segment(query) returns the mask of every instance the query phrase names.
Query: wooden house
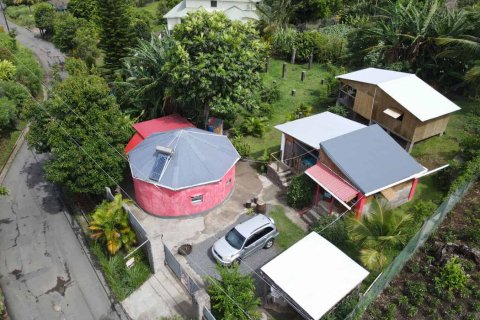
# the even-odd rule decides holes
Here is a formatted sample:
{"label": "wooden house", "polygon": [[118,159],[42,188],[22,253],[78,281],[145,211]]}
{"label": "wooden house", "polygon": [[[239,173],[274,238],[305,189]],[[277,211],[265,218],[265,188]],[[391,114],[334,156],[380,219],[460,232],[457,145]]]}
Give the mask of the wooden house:
{"label": "wooden house", "polygon": [[398,206],[412,199],[414,195],[416,186],[419,178],[427,173],[427,169],[420,164],[404,150],[379,125],[372,125],[325,141],[320,144],[319,156],[316,164],[305,171],[308,176],[314,180],[317,185],[314,207],[321,207],[328,212],[355,209],[359,218],[363,212],[369,211],[372,200],[376,199],[391,208]]}
{"label": "wooden house", "polygon": [[342,84],[339,95],[338,102],[351,108],[355,114],[367,120],[369,124],[376,123],[395,136],[405,141],[406,149],[410,152],[415,143],[437,135],[441,135],[445,132],[448,122],[450,113],[459,110],[459,107],[419,78],[413,74],[373,68],[365,69],[337,76]]}

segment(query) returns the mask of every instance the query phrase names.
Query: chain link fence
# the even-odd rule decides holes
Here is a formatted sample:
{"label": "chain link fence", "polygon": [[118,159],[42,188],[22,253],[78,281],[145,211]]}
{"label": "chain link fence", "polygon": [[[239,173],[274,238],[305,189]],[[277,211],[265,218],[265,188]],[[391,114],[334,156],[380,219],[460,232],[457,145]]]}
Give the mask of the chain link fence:
{"label": "chain link fence", "polygon": [[476,178],[460,187],[446,199],[424,223],[421,228],[411,239],[405,247],[400,253],[384,271],[374,282],[360,298],[358,303],[353,310],[345,319],[350,320],[359,319],[367,308],[383,291],[389,284],[399,273],[403,268],[406,263],[413,255],[417,250],[423,246],[430,236],[437,228],[456,204],[464,197],[476,180]]}

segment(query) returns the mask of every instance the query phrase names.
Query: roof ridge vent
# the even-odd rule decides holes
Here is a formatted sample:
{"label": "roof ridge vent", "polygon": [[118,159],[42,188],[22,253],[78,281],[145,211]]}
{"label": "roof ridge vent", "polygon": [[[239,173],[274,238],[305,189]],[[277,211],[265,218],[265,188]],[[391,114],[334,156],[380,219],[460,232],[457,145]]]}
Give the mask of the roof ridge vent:
{"label": "roof ridge vent", "polygon": [[156,147],[156,151],[159,153],[167,155],[172,155],[173,153],[173,149],[171,148],[160,146],[157,145]]}

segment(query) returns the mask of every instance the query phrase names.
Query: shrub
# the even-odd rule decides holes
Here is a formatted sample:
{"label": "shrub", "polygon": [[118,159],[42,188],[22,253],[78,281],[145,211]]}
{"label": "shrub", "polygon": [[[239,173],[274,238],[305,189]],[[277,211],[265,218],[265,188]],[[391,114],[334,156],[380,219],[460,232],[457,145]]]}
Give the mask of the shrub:
{"label": "shrub", "polygon": [[267,86],[263,86],[260,92],[260,98],[262,102],[265,102],[271,104],[279,100],[280,98],[280,91],[276,82],[271,83],[273,84]]}
{"label": "shrub", "polygon": [[233,145],[241,157],[247,157],[250,155],[251,149],[250,145],[241,137],[239,136],[237,136],[233,138],[232,137],[231,141]]}
{"label": "shrub", "polygon": [[309,116],[313,113],[313,108],[309,105],[307,105],[302,103],[297,107],[296,107],[294,111],[288,115],[288,121],[292,121]]}
{"label": "shrub", "polygon": [[328,111],[332,113],[336,114],[340,116],[345,117],[348,115],[348,111],[347,108],[341,105],[335,105],[327,108],[327,112]]}
{"label": "shrub", "polygon": [[272,49],[275,54],[284,58],[288,58],[291,54],[293,49],[295,46],[296,39],[298,35],[298,31],[292,28],[287,28],[285,29],[279,29],[273,34],[272,41]]}
{"label": "shrub", "polygon": [[10,100],[6,97],[2,97],[4,98],[0,98],[0,131],[11,128],[14,125],[16,117],[16,107],[14,101]]}
{"label": "shrub", "polygon": [[422,282],[418,282],[409,280],[405,282],[406,288],[406,292],[409,299],[412,304],[417,306],[422,304],[425,294],[427,291],[426,285]]}
{"label": "shrub", "polygon": [[43,76],[43,71],[40,65],[33,55],[30,51],[24,48],[19,48],[15,53],[15,60],[17,69],[15,77],[18,83],[22,84],[29,90],[32,95],[37,95],[40,91],[42,86]]}
{"label": "shrub", "polygon": [[12,80],[16,72],[16,68],[14,64],[11,62],[7,60],[1,60],[0,63],[0,81],[5,81]]}
{"label": "shrub", "polygon": [[386,310],[386,319],[393,320],[397,319],[397,307],[395,304],[389,303]]}
{"label": "shrub", "polygon": [[267,119],[264,117],[247,117],[242,123],[240,127],[241,132],[246,135],[251,135],[257,137],[262,137],[266,129],[266,123]]}
{"label": "shrub", "polygon": [[286,200],[288,205],[300,209],[312,204],[312,195],[315,189],[315,184],[306,174],[302,174],[293,178],[289,187],[287,191]]}
{"label": "shrub", "polygon": [[449,291],[458,290],[464,288],[468,281],[468,277],[463,270],[460,260],[456,257],[452,257],[440,270],[440,273],[438,277],[435,277],[435,287],[440,289]]}
{"label": "shrub", "polygon": [[262,103],[259,105],[258,112],[261,117],[271,118],[273,113],[273,105],[272,105],[268,103]]}
{"label": "shrub", "polygon": [[414,205],[412,209],[412,212],[417,221],[422,221],[429,217],[433,214],[437,207],[437,205],[430,200],[428,201],[421,200]]}
{"label": "shrub", "polygon": [[[319,233],[323,237],[329,241],[336,246],[340,248],[345,244],[348,239],[348,234],[344,220],[340,219],[334,223],[330,225],[329,224],[333,222],[336,218],[335,216],[327,215],[321,215],[319,219],[313,228],[313,230]],[[324,227],[329,226],[326,228]]]}
{"label": "shrub", "polygon": [[69,13],[64,13],[59,15],[55,21],[54,28],[54,35],[53,33],[52,41],[56,47],[60,49],[63,52],[68,53],[74,48],[75,44],[74,40],[77,30],[88,23],[86,20],[80,18],[76,18]]}
{"label": "shrub", "polygon": [[23,109],[31,98],[30,94],[25,86],[15,82],[11,81],[0,81],[0,97],[4,96],[13,101],[14,101],[17,107],[17,111]]}
{"label": "shrub", "polygon": [[49,36],[53,33],[55,18],[56,13],[54,7],[49,3],[39,3],[35,8],[34,13],[35,24],[37,28],[39,28],[40,32],[42,36]]}

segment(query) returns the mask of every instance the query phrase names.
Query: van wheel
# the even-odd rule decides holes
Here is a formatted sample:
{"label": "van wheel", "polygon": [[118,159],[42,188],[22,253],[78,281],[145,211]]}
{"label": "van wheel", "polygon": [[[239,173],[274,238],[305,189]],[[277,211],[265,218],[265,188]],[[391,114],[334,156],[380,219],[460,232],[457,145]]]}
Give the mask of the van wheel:
{"label": "van wheel", "polygon": [[274,243],[274,239],[269,239],[266,243],[264,247],[264,249],[268,249],[272,247]]}

